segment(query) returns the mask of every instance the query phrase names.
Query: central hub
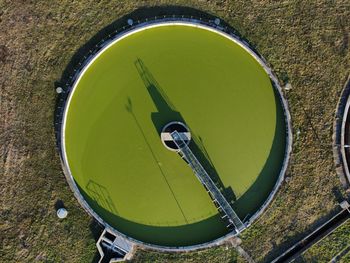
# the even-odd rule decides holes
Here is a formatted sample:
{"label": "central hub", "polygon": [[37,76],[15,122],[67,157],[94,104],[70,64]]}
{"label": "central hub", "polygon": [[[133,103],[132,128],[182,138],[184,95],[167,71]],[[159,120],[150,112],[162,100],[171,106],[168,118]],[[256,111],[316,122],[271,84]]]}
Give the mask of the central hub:
{"label": "central hub", "polygon": [[171,135],[172,132],[177,131],[180,135],[183,141],[188,145],[191,139],[191,135],[189,130],[187,126],[184,123],[176,121],[174,121],[165,125],[161,133],[161,140],[164,146],[168,149],[172,151],[177,151],[179,150],[175,143],[174,143],[173,139]]}

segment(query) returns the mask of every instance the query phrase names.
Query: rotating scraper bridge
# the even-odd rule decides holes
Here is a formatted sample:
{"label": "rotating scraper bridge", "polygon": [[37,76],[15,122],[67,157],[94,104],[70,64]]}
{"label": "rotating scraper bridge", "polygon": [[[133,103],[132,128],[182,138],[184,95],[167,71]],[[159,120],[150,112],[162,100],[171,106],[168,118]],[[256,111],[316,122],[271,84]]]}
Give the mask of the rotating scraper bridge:
{"label": "rotating scraper bridge", "polygon": [[246,228],[245,226],[235,212],[231,206],[222,194],[218,188],[212,180],[206,171],[197,159],[191,150],[185,142],[177,131],[174,131],[170,134],[174,142],[179,150],[179,154],[186,160],[194,172],[198,179],[205,187],[212,198],[219,211],[224,214],[223,219],[227,218],[229,222],[228,229],[233,225],[236,232],[239,233]]}
{"label": "rotating scraper bridge", "polygon": [[[198,179],[204,186],[211,197],[219,212],[223,214],[222,219],[227,220],[228,222],[227,227],[237,233],[239,233],[246,228],[245,226],[235,212],[229,203],[203,167],[182,137],[180,133],[176,130],[171,133],[171,138],[179,150],[179,153],[192,169]],[[166,95],[151,73],[147,68],[141,59],[136,59],[135,65],[154,102],[158,101],[158,112],[164,111],[170,116],[176,116],[176,118],[182,122],[185,122],[182,116],[177,111]],[[197,154],[201,152],[198,150]]]}
{"label": "rotating scraper bridge", "polygon": [[[264,211],[274,196],[283,180],[291,149],[291,138],[290,119],[286,104],[277,81],[270,69],[265,66],[264,59],[255,54],[244,41],[238,38],[228,29],[223,28],[213,22],[184,17],[166,16],[160,19],[141,21],[134,25],[110,35],[109,39],[101,42],[96,50],[90,52],[71,77],[72,82],[67,84],[60,96],[55,125],[58,144],[67,180],[84,209],[104,226],[105,230],[97,243],[101,256],[113,250],[118,257],[129,257],[135,244],[163,251],[187,251],[217,245],[243,231]],[[89,84],[94,81],[79,81],[86,79],[95,80],[100,75],[96,73],[115,57],[113,52],[106,56],[108,50],[123,50],[123,41],[138,44],[137,40],[142,34],[142,43],[151,43],[160,38],[168,41],[170,46],[160,45],[157,49],[157,53],[168,52],[169,47],[180,53],[190,49],[195,60],[201,61],[202,50],[195,51],[183,41],[180,49],[173,40],[174,32],[180,37],[196,34],[194,39],[204,47],[208,40],[215,39],[216,46],[221,47],[226,41],[230,41],[231,45],[224,49],[216,48],[222,52],[236,52],[249,62],[246,68],[256,73],[256,82],[267,84],[263,86],[251,84],[250,88],[239,90],[239,95],[244,98],[263,94],[267,100],[264,114],[271,119],[269,139],[273,139],[272,144],[263,142],[262,147],[273,148],[264,156],[260,156],[263,170],[258,173],[250,172],[255,187],[263,182],[263,187],[259,187],[259,195],[250,190],[253,185],[243,182],[246,174],[230,169],[231,165],[216,165],[224,171],[219,175],[214,165],[217,160],[208,155],[207,149],[221,149],[215,140],[206,140],[206,133],[219,118],[205,120],[206,125],[200,131],[192,119],[197,117],[192,105],[188,106],[182,95],[178,99],[170,81],[172,77],[184,73],[176,66],[182,56],[170,56],[174,61],[170,76],[162,72],[162,68],[149,49],[142,50],[137,54],[124,52],[125,58],[112,60],[115,65],[128,70],[128,88],[119,100],[113,101],[107,113],[99,116],[101,122],[111,124],[111,129],[102,129],[100,125],[95,125],[96,130],[81,128],[91,120],[84,107],[83,111],[85,118],[78,112],[83,109],[73,103],[83,101],[85,92],[103,101],[112,97],[116,85],[122,81],[123,76],[113,82],[115,73],[111,73],[111,85],[105,85],[102,93]],[[203,208],[195,203],[197,199],[183,197],[191,222],[179,224],[165,225],[173,214],[169,213],[159,224],[156,209],[151,219],[142,216],[153,213],[133,214],[132,206],[125,199],[131,186],[124,186],[121,182],[125,173],[114,174],[116,169],[106,170],[105,176],[94,178],[89,159],[97,156],[94,133],[105,140],[110,139],[106,145],[110,146],[116,136],[114,131],[122,132],[109,119],[115,120],[115,111],[125,122],[126,128],[136,132],[127,134],[131,139],[140,140],[144,145],[148,158],[152,159],[163,175],[163,169],[173,175],[166,165],[160,167],[159,163],[174,162],[187,174],[192,175],[184,163],[171,154],[163,155],[163,149],[156,141],[162,130],[169,121],[188,123],[193,132],[190,146],[182,135],[183,131],[174,130],[164,139],[173,141],[177,148],[177,152],[190,167],[197,178],[190,176],[178,181],[177,196],[181,196],[183,189],[190,193],[194,184],[201,195],[200,204],[209,204]],[[214,93],[220,103],[228,98],[226,87],[217,93],[204,85],[199,85],[204,92],[199,94],[194,88],[189,90],[189,96],[198,95],[201,99],[210,98]],[[82,155],[73,154],[76,148],[68,139],[82,138],[80,131],[84,131],[91,150]],[[85,168],[86,174],[95,180],[94,184],[103,194],[98,198],[88,190],[92,182],[86,183],[78,172],[72,173],[74,168]],[[189,79],[189,86],[198,87],[198,76],[202,76],[205,81],[208,73],[204,69]],[[214,62],[224,69],[236,65],[229,59],[219,62],[216,57],[205,58]],[[238,201],[231,187],[242,184]],[[143,185],[127,180],[134,189],[142,189]],[[114,178],[113,184],[119,187],[117,192],[108,188],[111,184],[110,178]],[[105,148],[100,152],[114,156],[116,147],[106,147],[114,150],[109,153]],[[115,202],[120,214],[109,206],[111,200]],[[116,140],[119,149],[130,144]],[[167,204],[164,195],[153,195]],[[88,109],[102,108],[104,104],[96,104]],[[199,105],[204,114],[211,108]],[[243,114],[236,122],[247,122]],[[220,78],[220,73],[211,75],[210,79]],[[203,185],[213,202],[198,183],[197,179]],[[77,160],[73,159],[68,163],[69,156],[78,156]],[[153,170],[152,162],[143,165]],[[226,116],[227,112],[223,115],[219,108],[217,116]],[[238,176],[235,181],[231,178],[232,173]],[[201,212],[192,213],[196,206]],[[155,77],[144,62],[155,72]],[[140,89],[142,82],[146,92]],[[173,179],[179,178],[174,171]],[[75,116],[79,116],[78,121],[74,121]],[[239,78],[238,84],[245,78]],[[191,80],[196,84],[191,86]],[[203,218],[208,214],[212,216]]]}

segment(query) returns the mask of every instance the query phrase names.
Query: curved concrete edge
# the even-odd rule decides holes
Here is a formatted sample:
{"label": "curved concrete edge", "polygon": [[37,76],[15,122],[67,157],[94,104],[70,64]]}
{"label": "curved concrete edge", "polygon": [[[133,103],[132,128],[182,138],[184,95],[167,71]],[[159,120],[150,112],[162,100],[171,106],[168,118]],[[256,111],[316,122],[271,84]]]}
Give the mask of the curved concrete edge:
{"label": "curved concrete edge", "polygon": [[279,94],[280,100],[284,109],[285,122],[286,128],[286,143],[285,147],[286,147],[284,160],[282,166],[278,179],[269,196],[258,211],[249,219],[249,224],[247,227],[253,223],[257,218],[261,216],[271,203],[283,182],[285,178],[285,174],[286,174],[289,163],[290,157],[292,150],[293,137],[291,116],[289,111],[288,104],[287,100],[284,98],[283,91],[279,84],[277,77],[273,73],[267,66],[264,66],[275,86]]}
{"label": "curved concrete edge", "polygon": [[350,176],[349,165],[347,160],[345,147],[346,137],[346,122],[348,118],[350,105],[350,75],[349,75],[345,84],[338,102],[334,120],[333,125],[333,154],[336,171],[344,188],[349,188],[350,184]]}
{"label": "curved concrete edge", "polygon": [[137,240],[122,233],[112,227],[108,224],[90,207],[81,194],[75,182],[69,167],[64,143],[65,139],[64,135],[67,113],[68,108],[76,86],[89,65],[111,45],[133,33],[159,26],[176,25],[182,25],[198,27],[217,33],[229,39],[242,47],[259,62],[269,76],[278,93],[284,109],[285,120],[286,124],[286,136],[287,134],[285,157],[282,168],[280,172],[279,177],[274,187],[269,196],[258,211],[246,223],[247,227],[264,212],[273,199],[284,179],[284,176],[288,166],[292,145],[292,138],[291,119],[287,103],[277,79],[270,68],[266,66],[266,60],[254,52],[247,42],[241,39],[232,32],[226,33],[224,28],[217,25],[211,21],[204,21],[201,19],[197,19],[171,16],[147,21],[142,23],[125,28],[120,32],[116,32],[116,35],[103,42],[97,48],[97,52],[86,57],[83,63],[79,64],[79,69],[75,70],[75,74],[71,78],[73,81],[73,85],[69,86],[67,99],[63,107],[62,121],[58,138],[61,161],[64,173],[69,185],[78,201],[85,211],[93,217],[110,232],[120,236],[135,244],[149,249],[172,252],[185,252],[207,248],[224,244],[237,235],[235,232],[231,232],[226,235],[214,240],[200,244],[191,246],[175,247],[162,246],[147,243]]}

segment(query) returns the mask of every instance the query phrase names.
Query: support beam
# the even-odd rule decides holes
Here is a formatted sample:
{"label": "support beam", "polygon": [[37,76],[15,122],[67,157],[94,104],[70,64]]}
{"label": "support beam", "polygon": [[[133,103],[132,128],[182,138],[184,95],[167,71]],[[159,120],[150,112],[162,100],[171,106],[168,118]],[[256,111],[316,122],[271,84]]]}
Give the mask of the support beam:
{"label": "support beam", "polygon": [[220,208],[227,215],[229,222],[233,224],[237,233],[239,233],[246,228],[245,226],[238,216],[212,180],[206,171],[202,166],[193,153],[184,141],[178,132],[176,131],[171,133],[174,142],[178,148],[180,154],[185,158],[195,174],[198,179],[206,188],[210,193],[215,204],[215,201],[218,205],[218,209]]}

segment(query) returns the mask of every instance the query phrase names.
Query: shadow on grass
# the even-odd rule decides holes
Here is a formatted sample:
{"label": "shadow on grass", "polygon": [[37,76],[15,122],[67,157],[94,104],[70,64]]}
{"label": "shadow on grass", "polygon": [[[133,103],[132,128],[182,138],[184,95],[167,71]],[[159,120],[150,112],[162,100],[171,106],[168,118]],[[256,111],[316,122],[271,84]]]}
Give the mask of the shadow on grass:
{"label": "shadow on grass", "polygon": [[64,202],[62,200],[58,199],[55,203],[55,205],[54,206],[56,211],[61,208],[65,208]]}
{"label": "shadow on grass", "polygon": [[333,197],[334,195],[335,200],[339,203],[344,202],[342,201],[346,200],[346,196],[345,198],[340,188],[336,186],[335,185],[332,189]]}
{"label": "shadow on grass", "polygon": [[[141,7],[117,19],[113,22],[103,28],[98,32],[87,42],[76,51],[68,64],[61,77],[60,83],[66,83],[71,81],[71,76],[74,75],[75,71],[85,59],[84,57],[92,52],[94,52],[102,40],[106,40],[121,32],[133,28],[127,22],[128,19],[133,19],[136,24],[144,22],[148,19],[161,18],[165,16],[171,16],[201,19],[204,21],[214,21],[217,16],[191,7],[171,5],[166,5],[162,6],[146,7]],[[237,36],[241,37],[237,31],[231,27],[225,21],[221,19],[220,24],[224,31],[234,32]]]}
{"label": "shadow on grass", "polygon": [[[89,226],[90,230],[95,241],[96,242],[97,242],[102,233],[104,229],[104,227],[99,224],[95,219],[92,219],[92,220]],[[92,263],[98,263],[100,259],[100,255],[96,247],[96,251],[94,256],[91,262]]]}
{"label": "shadow on grass", "polygon": [[[60,131],[64,106],[71,87],[75,80],[74,76],[79,68],[80,69],[88,56],[95,54],[99,51],[101,40],[106,40],[113,37],[117,34],[124,30],[131,29],[127,24],[127,19],[131,18],[136,22],[143,21],[147,18],[151,18],[156,16],[160,17],[166,15],[170,15],[200,18],[207,21],[209,20],[213,21],[217,16],[192,8],[180,6],[159,6],[157,7],[142,7],[118,19],[101,30],[75,52],[67,66],[63,72],[60,80],[54,84],[55,88],[61,87],[65,90],[57,97],[54,122],[58,148],[60,148]],[[205,149],[204,143],[200,136],[193,134],[193,140],[190,145],[191,149],[209,172],[215,182],[219,184],[219,188],[224,188],[214,166],[211,161],[209,156]],[[153,101],[164,110],[165,108],[156,88],[151,85],[147,85],[151,97],[157,99]],[[150,116],[158,132],[162,127],[164,119],[160,116],[158,112]],[[239,33],[229,26],[225,21],[221,20],[220,24],[225,32],[232,32],[239,36]],[[226,197],[230,200],[234,200],[235,198],[232,188],[223,189]],[[183,120],[182,115],[171,108],[167,113],[175,114],[174,117],[178,117],[179,121]],[[123,222],[124,225],[134,226],[134,222]],[[95,203],[96,206],[99,206],[96,200],[90,199],[90,202]],[[266,171],[270,170],[268,165],[266,165]],[[243,196],[248,200],[250,196]],[[136,227],[138,233],[140,228]],[[186,231],[182,233],[188,235]],[[89,195],[85,193],[86,198]],[[117,218],[119,216],[112,214]],[[111,204],[108,200],[107,204]],[[147,229],[148,225],[144,228]],[[224,232],[221,228],[221,232]],[[168,234],[171,232],[165,232]]]}
{"label": "shadow on grass", "polygon": [[[295,244],[302,240],[306,236],[311,233],[331,218],[340,211],[340,206],[337,206],[329,213],[325,216],[316,220],[315,222],[310,225],[306,231],[299,233],[295,234],[297,235],[292,236],[282,243],[277,246],[274,247],[273,250],[268,253],[265,257],[263,261],[264,262],[270,262],[279,256],[286,251]],[[301,261],[296,261],[299,262]]]}
{"label": "shadow on grass", "polygon": [[[141,7],[117,19],[113,22],[103,28],[93,36],[75,52],[63,72],[60,79],[54,83],[54,88],[61,87],[63,88],[63,92],[57,96],[54,117],[54,123],[57,146],[60,150],[60,128],[63,115],[64,106],[71,88],[75,80],[76,74],[83,66],[88,57],[97,53],[101,48],[101,43],[116,36],[122,32],[133,28],[133,26],[128,25],[127,20],[131,18],[135,21],[135,25],[144,22],[148,19],[160,18],[165,16],[169,17],[170,16],[192,18],[213,23],[216,17],[215,15],[193,8],[184,6],[168,5],[163,6],[145,7]],[[222,19],[221,18],[220,25],[223,31],[233,33],[239,37],[242,38],[238,32]],[[249,43],[248,40],[244,39],[245,43]],[[250,45],[253,51],[254,47]]]}

